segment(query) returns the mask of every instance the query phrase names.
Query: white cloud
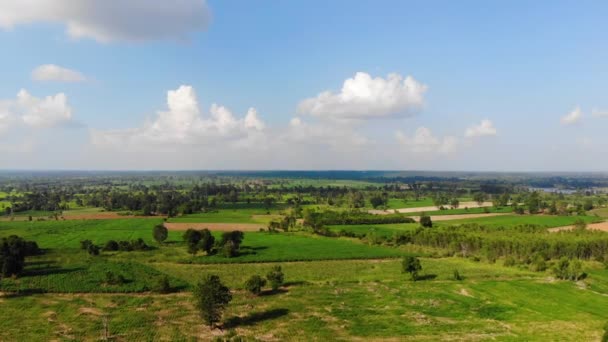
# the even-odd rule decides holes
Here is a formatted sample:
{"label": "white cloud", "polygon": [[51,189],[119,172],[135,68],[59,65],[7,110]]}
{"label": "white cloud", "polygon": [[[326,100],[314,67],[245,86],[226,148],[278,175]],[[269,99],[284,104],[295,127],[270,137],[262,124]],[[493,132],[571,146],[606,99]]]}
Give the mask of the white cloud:
{"label": "white cloud", "polygon": [[595,117],[600,117],[605,118],[603,117],[608,117],[608,110],[599,110],[601,109],[594,108],[592,111],[592,116]]}
{"label": "white cloud", "polygon": [[338,120],[357,120],[387,117],[397,115],[411,115],[424,105],[424,94],[428,87],[420,83],[410,76],[405,78],[398,74],[389,74],[386,79],[380,77],[374,78],[364,72],[357,72],[355,76],[344,81],[342,88],[339,93],[333,93],[329,91],[322,92],[316,97],[303,100],[298,107],[299,113],[312,115],[317,117]]}
{"label": "white cloud", "polygon": [[420,127],[416,129],[413,137],[409,137],[401,131],[396,131],[396,138],[402,148],[406,149],[406,151],[414,153],[427,153],[431,154],[435,153],[444,154],[449,154],[455,152],[458,145],[458,138],[451,136],[446,136],[442,138],[438,138],[433,135],[430,129],[424,127]]}
{"label": "white cloud", "polygon": [[496,129],[491,121],[487,119],[483,119],[478,125],[473,125],[466,129],[465,133],[465,137],[473,137],[490,136],[494,136],[498,133]]}
{"label": "white cloud", "polygon": [[23,89],[18,92],[16,100],[8,100],[0,101],[0,129],[6,129],[11,125],[20,123],[32,127],[50,127],[71,121],[72,117],[72,110],[68,103],[67,95],[60,93],[40,99],[33,96]]}
{"label": "white cloud", "polygon": [[259,118],[257,112],[254,108],[250,108],[245,118],[238,119],[225,107],[213,103],[210,109],[210,117],[202,117],[195,91],[191,86],[182,85],[178,89],[168,91],[167,98],[168,111],[159,111],[154,121],[144,123],[143,127],[130,129],[107,131],[92,131],[91,139],[94,144],[100,146],[130,147],[135,149],[142,148],[147,148],[150,144],[170,146],[181,145],[214,145],[226,143],[237,145],[241,144],[248,139],[255,139],[264,129],[265,125]]}
{"label": "white cloud", "polygon": [[561,124],[566,125],[571,125],[579,122],[582,117],[582,112],[580,108],[581,107],[577,107],[569,113],[564,116],[560,119]]}
{"label": "white cloud", "polygon": [[0,5],[0,28],[10,29],[18,25],[40,22],[47,22],[64,24],[68,35],[73,38],[90,38],[100,42],[121,41],[144,41],[164,39],[183,39],[193,32],[204,30],[210,22],[210,13],[205,0],[127,0],[1,0]]}
{"label": "white cloud", "polygon": [[80,72],[52,64],[48,64],[39,66],[32,71],[31,76],[33,80],[38,81],[47,81],[70,82],[81,82],[86,81],[86,77]]}

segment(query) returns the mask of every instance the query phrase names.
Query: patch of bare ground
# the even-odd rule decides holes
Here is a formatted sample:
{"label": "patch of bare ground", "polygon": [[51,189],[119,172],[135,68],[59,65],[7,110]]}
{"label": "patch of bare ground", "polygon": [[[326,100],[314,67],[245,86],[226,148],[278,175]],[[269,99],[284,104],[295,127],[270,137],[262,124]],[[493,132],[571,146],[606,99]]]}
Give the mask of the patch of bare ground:
{"label": "patch of bare ground", "polygon": [[[435,206],[428,206],[426,207],[400,208],[398,209],[376,210],[370,210],[367,212],[374,214],[392,214],[396,212],[403,213],[414,213],[423,212],[436,211],[440,209]],[[462,202],[459,204],[459,208],[475,208],[486,207],[490,207],[494,204],[491,202],[484,202],[480,204],[470,201],[472,202]]]}
{"label": "patch of bare ground", "polygon": [[474,297],[466,290],[468,289],[462,288],[461,288],[458,293],[461,295],[468,297]]}
{"label": "patch of bare ground", "polygon": [[[608,221],[603,221],[605,222],[594,223],[588,224],[586,228],[586,229],[593,230],[608,232]],[[551,228],[547,230],[550,232],[568,231],[573,229],[576,227],[573,225],[568,225],[570,226],[566,226]]]}
{"label": "patch of bare ground", "polygon": [[233,223],[198,223],[166,222],[164,224],[167,229],[177,231],[184,231],[188,229],[208,229],[212,231],[232,231],[236,230],[245,231],[258,231],[262,228],[266,228],[264,224]]}
{"label": "patch of bare ground", "polygon": [[100,309],[89,307],[83,307],[78,310],[79,314],[83,315],[87,315],[102,316],[103,314],[103,313]]}

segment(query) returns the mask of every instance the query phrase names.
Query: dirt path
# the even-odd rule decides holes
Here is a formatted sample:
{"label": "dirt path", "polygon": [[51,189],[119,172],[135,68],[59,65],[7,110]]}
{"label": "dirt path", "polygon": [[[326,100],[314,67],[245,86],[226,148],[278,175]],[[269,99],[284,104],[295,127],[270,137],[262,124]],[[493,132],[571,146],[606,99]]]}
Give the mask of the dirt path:
{"label": "dirt path", "polygon": [[[431,215],[431,220],[434,221],[446,221],[464,219],[468,219],[488,217],[498,216],[511,215],[508,213],[480,213],[478,214],[465,214],[443,215]],[[411,217],[418,221],[419,217]]]}
{"label": "dirt path", "polygon": [[[421,212],[438,211],[439,209],[435,206],[428,206],[426,207],[402,208],[398,209],[378,210],[370,210],[367,212],[374,214],[391,214],[396,212],[403,213],[412,213]],[[493,205],[492,202],[485,202],[480,205],[476,202],[471,201],[469,202],[462,202],[459,204],[459,208],[466,208],[464,207],[471,208],[490,207]]]}
{"label": "dirt path", "polygon": [[167,222],[163,224],[170,230],[179,231],[184,231],[191,228],[194,229],[208,229],[212,231],[231,231],[235,230],[246,231],[258,231],[262,228],[266,228],[266,224],[256,223],[252,224],[246,223],[181,223],[183,222],[175,223],[171,223]]}
{"label": "dirt path", "polygon": [[[587,224],[587,229],[593,230],[597,230],[601,231],[608,232],[608,221],[604,221],[606,222],[603,222]],[[548,229],[549,232],[553,232],[566,231],[574,229],[575,228],[574,224],[569,226],[565,226],[552,228]]]}

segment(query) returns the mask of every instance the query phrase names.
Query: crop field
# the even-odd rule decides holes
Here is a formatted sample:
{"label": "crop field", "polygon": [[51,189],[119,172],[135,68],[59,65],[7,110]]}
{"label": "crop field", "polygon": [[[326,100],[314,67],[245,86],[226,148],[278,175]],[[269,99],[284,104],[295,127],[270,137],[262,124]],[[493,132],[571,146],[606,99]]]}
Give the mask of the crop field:
{"label": "crop field", "polygon": [[[518,194],[517,202],[530,203],[529,197],[542,196],[544,210],[527,203],[524,209],[508,206],[427,211],[433,226],[420,219],[420,212],[370,214],[371,198],[389,208],[435,208],[433,192],[426,192],[419,201],[388,186],[362,180],[274,179],[256,180],[241,198],[237,193],[247,181],[230,177],[194,186],[180,178],[172,182],[149,179],[138,182],[91,178],[91,185],[70,195],[70,185],[54,185],[64,196],[50,205],[48,195],[19,197],[14,214],[5,210],[0,222],[0,240],[8,243],[13,235],[23,239],[22,249],[34,241],[38,249],[24,257],[23,270],[0,278],[0,341],[93,340],[209,341],[214,340],[306,341],[429,340],[503,341],[600,340],[608,318],[608,233],[592,229],[603,224],[601,197],[595,196],[594,210],[583,210],[579,196],[566,197],[560,213],[548,213],[555,195]],[[206,275],[217,275],[233,296],[214,326],[204,324],[193,294]],[[254,275],[269,280],[275,266],[280,266],[284,278],[274,291],[268,281],[256,293],[251,290],[250,281]],[[475,194],[463,187],[458,198],[462,202],[472,201]],[[405,266],[407,260],[416,260],[420,266],[413,272]],[[551,234],[548,228],[579,227]],[[32,187],[29,183],[16,193],[21,194]],[[172,196],[159,196],[168,190]]]}

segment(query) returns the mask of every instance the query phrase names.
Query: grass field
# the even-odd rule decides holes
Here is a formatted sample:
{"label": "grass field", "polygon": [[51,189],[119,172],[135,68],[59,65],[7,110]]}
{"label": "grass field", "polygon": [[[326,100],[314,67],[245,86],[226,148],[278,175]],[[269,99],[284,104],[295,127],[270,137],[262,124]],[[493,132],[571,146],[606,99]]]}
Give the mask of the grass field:
{"label": "grass field", "polygon": [[[189,255],[180,231],[171,232],[162,246],[152,239],[152,228],[163,219],[131,219],[0,222],[0,237],[15,234],[37,242],[47,254],[28,258],[24,274],[18,278],[1,279],[0,284],[0,341],[27,340],[100,340],[105,321],[114,340],[207,340],[224,333],[265,340],[349,341],[356,340],[497,340],[501,341],[598,340],[608,319],[608,270],[600,262],[586,261],[582,264],[588,278],[578,282],[555,280],[550,270],[532,273],[526,266],[505,267],[503,259],[493,264],[462,258],[422,257],[439,254],[423,253],[409,245],[394,247],[368,244],[358,239],[322,237],[303,232],[280,233],[246,232],[239,257]],[[224,315],[224,331],[211,331],[202,324],[194,309],[189,289],[205,274],[217,274],[233,291],[234,298]],[[475,223],[493,228],[532,224],[548,227],[570,225],[580,218],[590,223],[599,219],[594,216],[508,215],[437,222],[436,226]],[[242,206],[238,208],[225,208],[216,213],[197,214],[171,219],[177,222],[219,222],[236,223],[269,218],[261,208]],[[89,239],[100,246],[109,240],[132,240],[142,237],[153,249],[136,252],[102,252],[102,256],[90,256],[79,248],[80,240]],[[252,275],[264,275],[275,265],[281,265],[285,274],[286,285],[274,294],[267,287],[261,296],[253,296],[244,290],[244,282]],[[407,224],[357,225],[330,226],[331,231],[345,230],[361,234],[372,232],[382,237],[418,228],[418,223]],[[415,282],[401,272],[401,255],[421,255],[421,279]],[[175,292],[164,296],[150,292],[162,276],[168,276]],[[104,281],[107,271],[125,276],[124,284],[110,285]],[[455,269],[464,279],[453,280]]]}
{"label": "grass field", "polygon": [[[536,341],[559,340],[598,340],[608,315],[605,309],[608,299],[601,290],[593,287],[582,288],[574,282],[548,282],[545,275],[499,266],[449,258],[447,259],[422,259],[424,281],[410,282],[399,270],[399,261],[320,261],[282,264],[289,284],[279,293],[253,297],[240,290],[245,279],[252,274],[264,274],[272,264],[244,264],[231,266],[156,264],[157,269],[193,284],[204,273],[216,273],[235,290],[233,301],[225,314],[225,328],[242,336],[281,340],[289,339],[324,340],[383,339],[396,337],[410,340],[531,340]],[[30,340],[71,339],[93,339],[101,335],[105,315],[112,335],[124,340],[189,340],[195,337],[205,340],[212,338],[213,333],[200,323],[187,292],[167,295],[76,294],[54,295],[37,294],[1,299],[5,329],[0,330],[0,339],[13,340],[16,336]],[[587,268],[591,278],[606,277],[607,272],[590,263]],[[451,272],[457,268],[465,278],[461,281],[451,280]],[[16,327],[24,324],[35,328],[24,331]]]}

